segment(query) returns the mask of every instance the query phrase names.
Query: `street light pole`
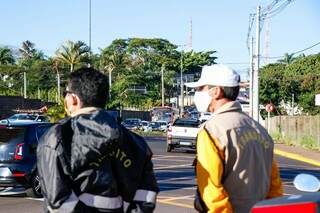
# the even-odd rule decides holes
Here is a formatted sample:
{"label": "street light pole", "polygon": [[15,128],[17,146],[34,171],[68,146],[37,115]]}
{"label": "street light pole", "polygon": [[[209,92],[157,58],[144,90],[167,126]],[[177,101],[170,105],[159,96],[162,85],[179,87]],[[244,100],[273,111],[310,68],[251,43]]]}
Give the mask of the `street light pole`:
{"label": "street light pole", "polygon": [[91,0],[89,0],[89,43],[90,55],[91,53]]}
{"label": "street light pole", "polygon": [[[91,54],[92,56],[91,51],[92,51],[91,48],[91,0],[89,0],[89,55],[91,59]],[[89,62],[88,65],[89,69],[91,66],[91,62]]]}
{"label": "street light pole", "polygon": [[183,75],[183,49],[181,52],[180,70],[180,94],[181,98],[180,109],[180,116],[182,117],[184,109],[184,90]]}
{"label": "street light pole", "polygon": [[257,7],[256,26],[256,38],[255,55],[255,59],[253,80],[254,80],[253,87],[253,119],[259,122],[259,70],[260,50],[260,8],[261,10],[260,6]]}

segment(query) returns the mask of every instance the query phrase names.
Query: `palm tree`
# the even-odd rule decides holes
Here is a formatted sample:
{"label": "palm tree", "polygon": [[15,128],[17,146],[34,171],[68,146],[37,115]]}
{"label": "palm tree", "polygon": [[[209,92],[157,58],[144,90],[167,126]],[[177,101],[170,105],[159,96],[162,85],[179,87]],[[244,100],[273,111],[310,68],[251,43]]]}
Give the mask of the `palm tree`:
{"label": "palm tree", "polygon": [[15,60],[11,51],[9,48],[3,47],[5,48],[0,48],[0,65],[5,65],[14,64]]}
{"label": "palm tree", "polygon": [[102,69],[108,72],[109,78],[109,97],[111,97],[111,93],[112,81],[112,72],[116,69],[118,69],[126,66],[128,59],[126,55],[124,54],[120,54],[114,51],[110,53],[111,52],[107,50],[102,52],[101,63]]}
{"label": "palm tree", "polygon": [[28,40],[27,40],[23,42],[21,48],[19,48],[19,52],[22,54],[22,58],[25,59],[29,59],[33,58],[34,54],[36,53],[35,44]]}
{"label": "palm tree", "polygon": [[61,62],[70,65],[70,72],[73,72],[76,65],[81,64],[88,55],[90,51],[90,49],[84,42],[80,41],[75,42],[69,41],[66,42],[66,43],[59,48],[56,52],[56,59]]}
{"label": "palm tree", "polygon": [[294,57],[294,53],[291,54],[285,53],[284,57],[282,57],[284,58],[277,61],[280,62],[280,63],[288,65],[292,63],[296,58]]}

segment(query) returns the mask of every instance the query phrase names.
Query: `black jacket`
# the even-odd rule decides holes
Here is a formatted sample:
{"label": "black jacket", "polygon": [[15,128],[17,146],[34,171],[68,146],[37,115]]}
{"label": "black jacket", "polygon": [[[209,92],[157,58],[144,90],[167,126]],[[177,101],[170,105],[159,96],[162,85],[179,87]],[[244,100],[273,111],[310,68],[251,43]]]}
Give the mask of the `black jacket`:
{"label": "black jacket", "polygon": [[37,151],[37,167],[40,179],[43,195],[45,199],[45,211],[70,212],[130,212],[134,209],[138,212],[153,212],[156,200],[156,196],[159,191],[153,170],[152,160],[151,162],[152,153],[150,149],[143,138],[129,131],[119,124],[104,110],[97,110],[89,114],[83,114],[64,120],[60,123],[55,125],[48,130],[40,140]]}

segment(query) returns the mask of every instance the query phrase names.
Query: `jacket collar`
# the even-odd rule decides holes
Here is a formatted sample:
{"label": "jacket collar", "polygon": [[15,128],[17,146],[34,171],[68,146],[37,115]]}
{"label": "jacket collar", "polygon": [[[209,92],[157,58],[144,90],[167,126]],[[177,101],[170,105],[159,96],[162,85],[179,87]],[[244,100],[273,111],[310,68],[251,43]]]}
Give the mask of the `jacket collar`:
{"label": "jacket collar", "polygon": [[214,111],[214,115],[217,114],[219,114],[232,111],[240,111],[241,113],[242,109],[240,102],[236,101],[232,101],[230,102],[229,102],[220,107],[215,113]]}
{"label": "jacket collar", "polygon": [[86,107],[82,108],[76,111],[71,114],[71,117],[73,117],[77,116],[81,114],[89,114],[93,112],[94,111],[100,110],[102,108],[92,107]]}

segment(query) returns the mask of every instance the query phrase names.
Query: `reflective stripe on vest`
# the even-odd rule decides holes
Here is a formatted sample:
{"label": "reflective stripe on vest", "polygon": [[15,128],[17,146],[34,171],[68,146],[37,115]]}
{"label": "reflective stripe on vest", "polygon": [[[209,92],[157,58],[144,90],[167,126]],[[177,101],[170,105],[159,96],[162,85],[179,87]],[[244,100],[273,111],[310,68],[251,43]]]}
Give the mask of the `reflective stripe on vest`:
{"label": "reflective stripe on vest", "polygon": [[121,196],[113,197],[108,197],[97,195],[95,195],[87,193],[84,193],[79,196],[79,200],[81,200],[85,205],[96,208],[107,209],[118,209],[122,207],[122,200]]}
{"label": "reflective stripe on vest", "polygon": [[151,191],[139,189],[139,190],[136,191],[135,195],[133,200],[137,201],[141,201],[155,203],[156,201],[156,199],[157,193],[153,191]]}

